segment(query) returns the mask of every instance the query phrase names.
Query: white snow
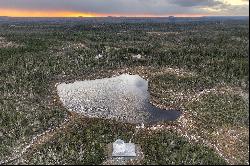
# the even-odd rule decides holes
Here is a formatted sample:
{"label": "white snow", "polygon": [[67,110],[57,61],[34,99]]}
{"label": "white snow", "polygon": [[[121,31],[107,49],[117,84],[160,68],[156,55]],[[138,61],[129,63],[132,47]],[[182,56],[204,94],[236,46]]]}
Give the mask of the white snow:
{"label": "white snow", "polygon": [[113,144],[113,149],[112,156],[115,157],[135,157],[136,155],[135,144],[131,143],[126,143],[122,140],[121,139],[117,139]]}
{"label": "white snow", "polygon": [[99,59],[103,57],[103,55],[101,54],[99,54],[95,56],[95,59]]}
{"label": "white snow", "polygon": [[141,59],[142,57],[142,55],[140,54],[136,55],[131,56],[136,59]]}

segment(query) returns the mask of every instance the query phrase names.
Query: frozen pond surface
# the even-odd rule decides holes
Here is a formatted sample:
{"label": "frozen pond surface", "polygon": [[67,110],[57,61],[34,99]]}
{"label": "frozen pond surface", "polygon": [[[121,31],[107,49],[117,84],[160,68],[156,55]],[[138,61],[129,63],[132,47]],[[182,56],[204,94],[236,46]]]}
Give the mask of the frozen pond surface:
{"label": "frozen pond surface", "polygon": [[69,84],[63,83],[57,85],[57,91],[61,101],[65,107],[71,111],[81,113],[88,117],[95,117],[109,119],[113,118],[119,121],[133,123],[154,123],[159,121],[168,120],[176,120],[180,116],[181,112],[177,110],[163,110],[156,107],[149,103],[149,98],[150,96],[148,92],[148,82],[139,76],[135,75],[122,74],[122,75],[110,78],[98,79],[94,80],[78,81]]}

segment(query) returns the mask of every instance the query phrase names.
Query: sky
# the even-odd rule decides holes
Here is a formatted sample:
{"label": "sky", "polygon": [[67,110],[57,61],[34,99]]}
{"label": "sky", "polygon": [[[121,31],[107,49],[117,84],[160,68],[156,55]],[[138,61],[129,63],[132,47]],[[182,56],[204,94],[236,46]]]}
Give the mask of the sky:
{"label": "sky", "polygon": [[25,17],[76,17],[80,16],[85,17],[127,16],[142,17],[164,17],[168,16],[187,17],[212,16],[249,16],[249,0],[0,0],[0,16]]}

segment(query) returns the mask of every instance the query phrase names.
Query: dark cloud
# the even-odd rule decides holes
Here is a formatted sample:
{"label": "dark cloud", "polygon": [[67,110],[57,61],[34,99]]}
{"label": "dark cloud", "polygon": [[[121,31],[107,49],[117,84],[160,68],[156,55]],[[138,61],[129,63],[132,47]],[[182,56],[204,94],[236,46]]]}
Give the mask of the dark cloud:
{"label": "dark cloud", "polygon": [[[214,8],[218,9],[228,7],[222,1],[216,0],[0,0],[0,8],[13,8],[26,9],[41,10],[45,11],[48,10],[67,11],[88,12],[95,13],[116,14],[120,14],[124,15],[129,14],[150,14],[155,15],[190,14],[209,14],[208,10],[204,10],[204,8]],[[249,13],[247,12],[245,15]],[[1,10],[0,13],[1,16]]]}

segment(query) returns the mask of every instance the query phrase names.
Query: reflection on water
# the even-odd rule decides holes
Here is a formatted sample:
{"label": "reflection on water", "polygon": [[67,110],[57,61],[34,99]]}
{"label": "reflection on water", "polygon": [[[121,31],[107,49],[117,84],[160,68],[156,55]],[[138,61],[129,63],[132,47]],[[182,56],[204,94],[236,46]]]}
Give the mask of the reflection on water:
{"label": "reflection on water", "polygon": [[79,81],[70,84],[62,83],[57,86],[58,94],[61,100],[65,107],[72,111],[78,112],[88,117],[95,117],[109,119],[113,118],[119,121],[133,123],[155,123],[161,121],[169,121],[176,120],[181,114],[181,112],[177,110],[163,110],[154,106],[148,102],[150,96],[148,92],[148,82],[139,76],[135,75],[122,74],[122,75],[116,77],[100,79],[93,80]]}

